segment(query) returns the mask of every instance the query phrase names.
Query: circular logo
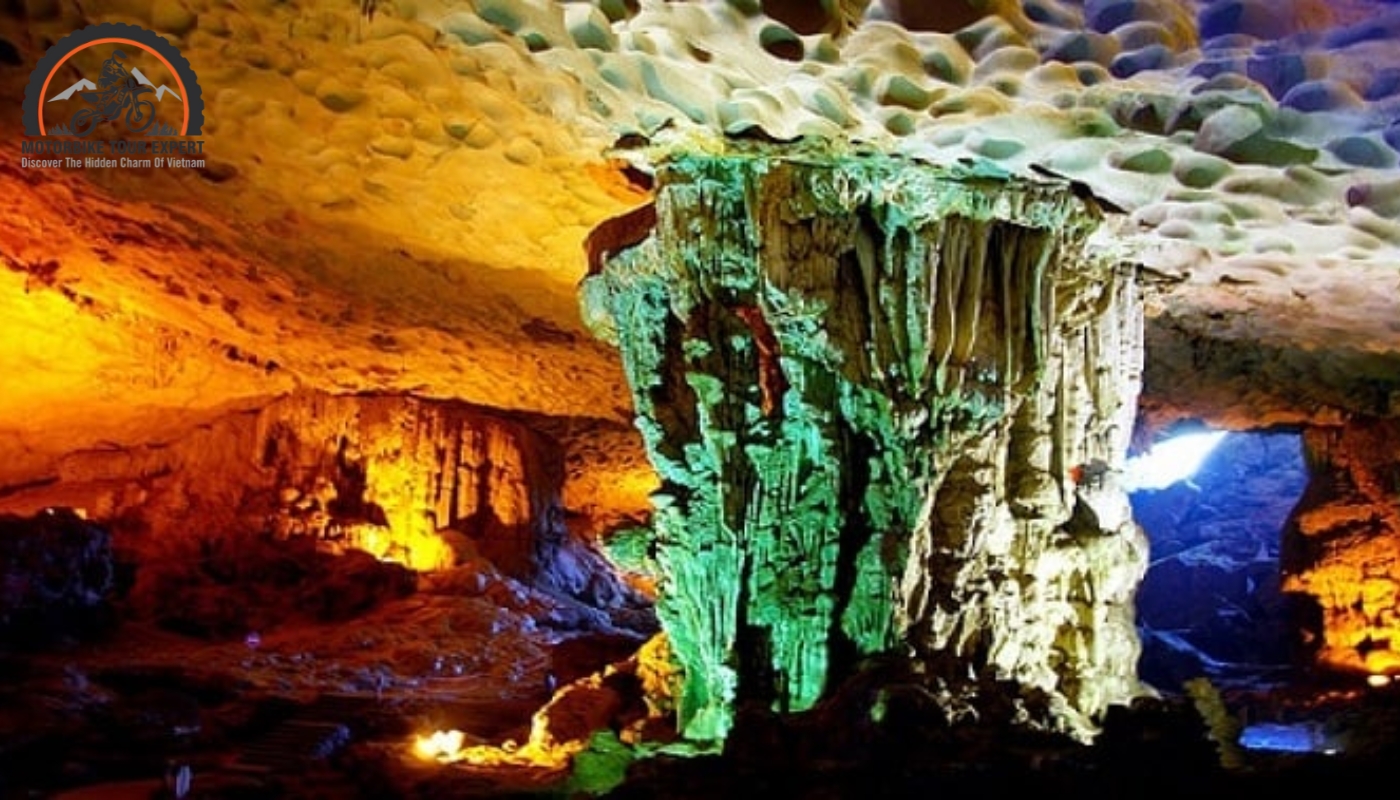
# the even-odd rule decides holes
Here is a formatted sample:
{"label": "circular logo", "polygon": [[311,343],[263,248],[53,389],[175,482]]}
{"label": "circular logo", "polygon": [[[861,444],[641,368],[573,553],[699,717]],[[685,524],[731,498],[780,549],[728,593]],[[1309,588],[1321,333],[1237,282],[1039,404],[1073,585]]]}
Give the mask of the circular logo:
{"label": "circular logo", "polygon": [[[23,124],[27,136],[87,136],[104,124],[114,125],[118,135],[147,136],[181,136],[200,135],[203,122],[203,101],[197,78],[186,60],[168,40],[145,28],[123,23],[101,23],[71,33],[50,48],[30,75],[23,106]],[[63,68],[89,49],[104,58],[99,73],[72,78],[76,70]]]}

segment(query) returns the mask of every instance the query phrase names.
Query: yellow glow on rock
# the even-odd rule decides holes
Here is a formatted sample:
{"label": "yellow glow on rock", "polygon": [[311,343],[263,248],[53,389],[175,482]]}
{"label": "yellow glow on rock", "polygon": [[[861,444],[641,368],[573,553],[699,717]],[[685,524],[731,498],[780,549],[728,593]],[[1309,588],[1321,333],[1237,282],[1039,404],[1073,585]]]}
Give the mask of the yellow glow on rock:
{"label": "yellow glow on rock", "polygon": [[416,736],[413,748],[415,754],[426,760],[447,761],[454,760],[461,751],[465,735],[461,730],[452,730],[444,731],[440,730],[426,736]]}
{"label": "yellow glow on rock", "polygon": [[422,572],[443,569],[452,566],[452,554],[448,545],[433,531],[424,526],[396,528],[367,524],[349,526],[346,530],[348,546],[366,552],[382,561],[402,564],[411,569]]}
{"label": "yellow glow on rock", "polygon": [[573,756],[583,748],[584,742],[555,742],[547,732],[547,720],[542,712],[538,712],[532,726],[530,739],[523,745],[519,745],[513,740],[508,740],[499,745],[482,745],[463,747],[464,737],[461,731],[439,731],[427,736],[416,737],[413,748],[416,755],[426,760],[432,760],[442,763],[460,763],[475,766],[507,766],[536,767],[558,771],[568,767]]}
{"label": "yellow glow on rock", "polygon": [[[1394,561],[1392,540],[1381,535],[1368,539],[1360,539],[1347,547],[1329,548],[1318,562],[1307,570],[1285,576],[1284,591],[1303,591],[1318,598],[1322,607],[1324,640],[1317,656],[1318,664],[1329,668],[1363,674],[1380,675],[1400,672],[1400,654],[1389,644],[1400,640],[1400,624],[1391,611],[1400,601],[1400,594],[1386,570]],[[1312,537],[1365,524],[1374,512],[1371,506],[1362,504],[1344,505],[1338,504],[1305,511],[1297,516],[1297,523],[1304,536]]]}

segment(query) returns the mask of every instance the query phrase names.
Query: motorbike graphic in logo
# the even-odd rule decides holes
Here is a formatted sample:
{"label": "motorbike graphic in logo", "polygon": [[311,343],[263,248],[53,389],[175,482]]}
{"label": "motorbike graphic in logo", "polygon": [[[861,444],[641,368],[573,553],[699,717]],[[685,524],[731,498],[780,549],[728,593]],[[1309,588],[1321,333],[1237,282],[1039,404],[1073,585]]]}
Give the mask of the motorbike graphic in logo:
{"label": "motorbike graphic in logo", "polygon": [[140,98],[140,94],[154,91],[151,87],[143,85],[122,66],[120,59],[126,58],[122,50],[114,50],[112,56],[103,63],[102,74],[96,92],[81,92],[80,96],[95,107],[81,109],[74,114],[68,126],[72,134],[81,137],[92,131],[99,122],[117,120],[125,112],[124,122],[129,133],[144,134],[156,120],[155,106],[150,100]]}
{"label": "motorbike graphic in logo", "polygon": [[[29,78],[23,109],[24,132],[31,136],[63,136],[86,137],[104,123],[118,123],[117,132],[136,136],[187,136],[200,134],[203,122],[203,106],[199,83],[185,58],[166,39],[144,28],[122,23],[102,23],[69,34],[49,49]],[[107,55],[95,84],[85,76],[58,92],[62,70],[76,55],[93,48]],[[164,72],[175,85],[154,85],[134,62],[139,57],[154,76]],[[75,111],[71,109],[74,96],[87,104]],[[171,111],[165,107],[177,104]]]}

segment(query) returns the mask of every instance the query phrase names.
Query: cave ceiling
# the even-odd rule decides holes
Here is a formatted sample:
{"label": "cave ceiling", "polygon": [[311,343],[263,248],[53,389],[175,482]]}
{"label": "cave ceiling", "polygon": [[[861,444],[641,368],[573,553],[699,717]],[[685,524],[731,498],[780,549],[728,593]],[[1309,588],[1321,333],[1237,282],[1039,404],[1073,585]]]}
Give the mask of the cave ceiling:
{"label": "cave ceiling", "polygon": [[[1266,3],[1261,0],[989,3],[996,15],[962,20],[967,4],[947,2],[947,14],[900,10],[912,3],[823,3],[821,14],[795,2],[535,2],[410,0],[359,7],[329,0],[29,0],[0,19],[7,56],[0,72],[9,113],[0,118],[0,453],[0,488],[43,481],[64,452],[166,440],[231,408],[252,407],[295,389],[408,393],[495,408],[532,419],[570,447],[573,492],[613,492],[618,509],[642,510],[649,484],[618,356],[582,323],[577,288],[588,267],[582,243],[593,226],[648,201],[638,176],[676,152],[722,150],[726,136],[881,150],[938,165],[967,164],[1032,180],[1068,180],[1111,212],[1094,243],[1141,267],[1148,317],[1145,411],[1210,416],[1233,426],[1324,420],[1342,413],[1400,414],[1400,6],[1378,0]],[[191,62],[205,102],[204,169],[22,169],[20,107],[29,74],[48,46],[86,23],[127,22],[161,31]]]}

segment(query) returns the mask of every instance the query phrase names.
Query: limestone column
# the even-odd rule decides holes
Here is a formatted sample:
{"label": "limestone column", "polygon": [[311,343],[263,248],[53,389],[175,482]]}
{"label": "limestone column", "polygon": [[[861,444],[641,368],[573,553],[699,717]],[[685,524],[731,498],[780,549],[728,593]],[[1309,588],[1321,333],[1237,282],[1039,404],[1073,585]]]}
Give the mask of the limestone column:
{"label": "limestone column", "polygon": [[662,572],[658,610],[685,676],[678,719],[685,737],[706,742],[724,739],[738,699],[758,698],[781,712],[809,709],[868,655],[898,653],[915,661],[953,706],[973,708],[990,686],[1024,706],[1029,724],[1085,735],[1099,712],[1137,692],[1132,597],[1145,565],[1146,547],[1113,480],[1131,431],[1141,360],[1141,314],[1129,273],[1087,242],[1102,221],[1094,205],[1060,183],[1021,182],[991,170],[934,168],[896,157],[765,147],[722,155],[675,155],[658,170],[655,228],[640,244],[613,254],[583,286],[585,315],[599,336],[619,346],[649,453],[663,483],[654,498],[656,547]]}

